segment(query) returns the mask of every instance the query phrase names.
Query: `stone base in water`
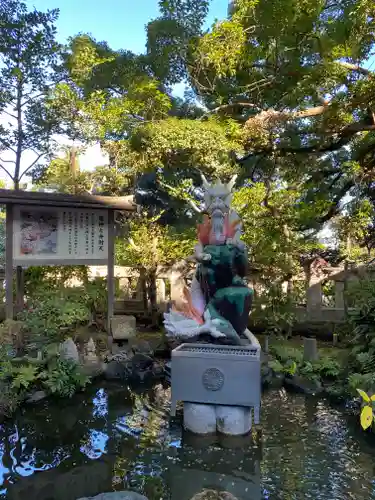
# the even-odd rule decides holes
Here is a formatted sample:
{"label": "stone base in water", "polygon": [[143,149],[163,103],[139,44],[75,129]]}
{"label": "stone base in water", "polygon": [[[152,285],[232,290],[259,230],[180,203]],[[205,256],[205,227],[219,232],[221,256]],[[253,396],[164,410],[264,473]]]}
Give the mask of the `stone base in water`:
{"label": "stone base in water", "polygon": [[184,403],[184,428],[189,431],[195,434],[206,435],[219,433],[229,436],[239,436],[248,434],[251,430],[252,426],[252,408],[230,406],[202,404],[194,403]]}

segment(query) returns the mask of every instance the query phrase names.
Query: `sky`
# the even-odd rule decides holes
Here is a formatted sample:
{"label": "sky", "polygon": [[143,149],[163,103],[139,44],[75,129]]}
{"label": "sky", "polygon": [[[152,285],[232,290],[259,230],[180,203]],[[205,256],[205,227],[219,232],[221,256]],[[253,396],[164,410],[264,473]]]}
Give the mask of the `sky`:
{"label": "sky", "polygon": [[[59,18],[56,24],[58,32],[57,37],[59,42],[63,43],[71,36],[81,33],[90,33],[97,41],[106,41],[114,50],[125,49],[130,50],[136,53],[141,53],[145,51],[146,37],[145,25],[158,16],[158,0],[108,0],[104,1],[94,0],[24,0],[28,7],[43,11],[56,8],[60,10]],[[106,157],[101,154],[100,147],[96,145],[89,148],[80,158],[80,165],[83,170],[107,163]],[[211,0],[210,11],[206,23],[206,27],[210,27],[216,19],[222,19],[227,16],[228,0]],[[34,158],[26,153],[23,163],[23,168],[27,168]],[[183,95],[185,85],[181,84],[174,89],[174,94]],[[0,178],[7,178],[1,170]]]}
{"label": "sky", "polygon": [[[150,21],[158,16],[158,0],[108,0],[104,1],[94,0],[26,0],[27,5],[42,10],[57,8],[61,11],[57,24],[59,41],[64,42],[67,38],[80,32],[91,33],[98,41],[106,40],[113,49],[127,49],[139,53],[144,51],[146,40],[145,25]],[[221,19],[227,16],[228,0],[211,0],[211,6],[206,25],[210,26],[216,18]]]}

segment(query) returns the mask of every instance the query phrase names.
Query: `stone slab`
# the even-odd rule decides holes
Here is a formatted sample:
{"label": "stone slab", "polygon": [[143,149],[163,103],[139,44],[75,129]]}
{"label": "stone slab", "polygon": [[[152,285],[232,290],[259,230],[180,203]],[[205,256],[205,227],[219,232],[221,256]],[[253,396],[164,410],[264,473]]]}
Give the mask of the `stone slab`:
{"label": "stone slab", "polygon": [[115,315],[111,320],[111,328],[112,336],[114,340],[128,340],[136,336],[136,319],[134,316],[126,315]]}

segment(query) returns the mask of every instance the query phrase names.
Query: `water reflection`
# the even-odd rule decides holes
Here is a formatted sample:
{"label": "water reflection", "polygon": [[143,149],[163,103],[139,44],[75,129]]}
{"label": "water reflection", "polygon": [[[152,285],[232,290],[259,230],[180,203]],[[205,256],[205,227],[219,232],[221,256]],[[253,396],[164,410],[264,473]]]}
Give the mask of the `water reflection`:
{"label": "water reflection", "polygon": [[345,416],[322,401],[271,391],[263,396],[262,417],[262,439],[256,432],[246,439],[228,439],[198,438],[182,432],[180,416],[170,422],[169,415],[170,388],[159,385],[135,390],[117,385],[95,388],[66,402],[48,402],[23,411],[12,422],[0,427],[0,494],[8,499],[71,500],[101,492],[129,488],[143,493],[151,500],[188,500],[204,487],[223,489],[232,493],[240,500],[280,499],[291,500],[307,499],[326,500],[375,500],[374,477],[375,456],[373,447],[356,426],[349,426]]}

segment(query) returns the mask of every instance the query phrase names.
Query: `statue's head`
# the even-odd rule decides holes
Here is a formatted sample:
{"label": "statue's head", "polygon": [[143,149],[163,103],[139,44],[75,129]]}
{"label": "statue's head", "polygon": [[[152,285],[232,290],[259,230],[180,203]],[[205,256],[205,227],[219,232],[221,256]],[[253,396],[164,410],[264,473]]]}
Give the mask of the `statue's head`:
{"label": "statue's head", "polygon": [[237,175],[233,177],[229,183],[224,184],[219,180],[214,183],[209,183],[206,178],[202,175],[204,194],[205,207],[210,216],[214,216],[220,212],[220,214],[225,214],[229,212],[230,207],[232,199],[232,190],[234,185],[237,178]]}

